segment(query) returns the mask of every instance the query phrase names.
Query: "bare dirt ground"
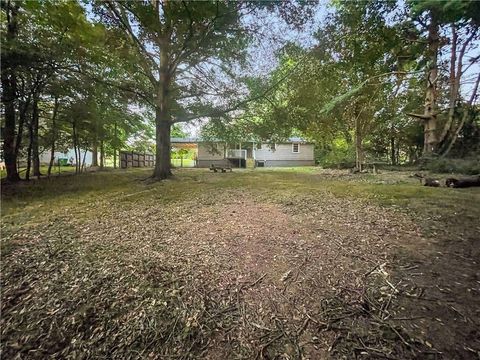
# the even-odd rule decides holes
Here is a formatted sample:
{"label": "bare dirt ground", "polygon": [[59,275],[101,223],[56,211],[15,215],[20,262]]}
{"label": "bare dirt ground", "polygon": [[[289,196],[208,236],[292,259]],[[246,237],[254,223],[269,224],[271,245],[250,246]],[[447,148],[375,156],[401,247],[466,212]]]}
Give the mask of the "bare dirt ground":
{"label": "bare dirt ground", "polygon": [[77,180],[55,179],[4,191],[2,213],[2,284],[1,349],[3,358],[33,358],[266,359],[476,359],[480,358],[480,332],[479,189],[426,189],[403,173],[385,173],[374,177],[316,170],[238,171],[231,174],[215,174],[191,168],[177,172],[175,179],[160,183],[144,181],[147,171],[89,174]]}

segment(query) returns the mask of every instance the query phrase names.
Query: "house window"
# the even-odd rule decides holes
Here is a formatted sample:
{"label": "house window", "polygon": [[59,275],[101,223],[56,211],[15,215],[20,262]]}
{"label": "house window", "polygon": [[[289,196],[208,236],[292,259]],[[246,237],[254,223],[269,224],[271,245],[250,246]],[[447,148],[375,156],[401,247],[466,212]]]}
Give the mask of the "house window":
{"label": "house window", "polygon": [[271,150],[275,151],[276,149],[276,143],[274,143],[270,145]]}
{"label": "house window", "polygon": [[259,143],[257,145],[257,150],[261,150],[262,149],[262,145],[263,144]]}
{"label": "house window", "polygon": [[293,143],[292,146],[292,153],[299,153],[299,144],[297,143]]}

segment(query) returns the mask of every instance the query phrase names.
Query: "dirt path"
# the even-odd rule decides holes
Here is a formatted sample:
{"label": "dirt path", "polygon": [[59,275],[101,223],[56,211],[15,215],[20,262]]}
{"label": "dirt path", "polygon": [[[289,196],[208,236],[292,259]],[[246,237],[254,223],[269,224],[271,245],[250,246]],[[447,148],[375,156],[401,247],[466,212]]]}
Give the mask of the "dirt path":
{"label": "dirt path", "polygon": [[[421,358],[476,358],[479,347],[478,338],[478,252],[465,253],[474,239],[466,236],[449,242],[439,241],[453,234],[430,234],[404,212],[357,199],[340,198],[328,192],[278,192],[274,198],[263,190],[228,187],[216,192],[214,186],[187,199],[165,202],[156,201],[162,188],[144,191],[139,199],[111,207],[106,200],[74,206],[51,218],[46,217],[28,226],[9,228],[8,240],[12,247],[2,260],[2,351],[5,358],[20,354],[22,358],[110,356],[115,357],[168,358],[253,359],[391,358],[396,359]],[[86,219],[71,216],[83,210],[97,208],[97,216]]]}

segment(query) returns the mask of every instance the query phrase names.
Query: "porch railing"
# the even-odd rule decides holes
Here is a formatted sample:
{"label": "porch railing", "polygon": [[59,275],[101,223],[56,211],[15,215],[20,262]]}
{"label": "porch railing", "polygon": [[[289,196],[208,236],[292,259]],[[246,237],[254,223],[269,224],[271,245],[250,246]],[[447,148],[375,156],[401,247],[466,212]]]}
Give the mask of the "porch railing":
{"label": "porch railing", "polygon": [[246,159],[247,157],[247,150],[241,149],[231,149],[227,150],[227,158],[232,159]]}

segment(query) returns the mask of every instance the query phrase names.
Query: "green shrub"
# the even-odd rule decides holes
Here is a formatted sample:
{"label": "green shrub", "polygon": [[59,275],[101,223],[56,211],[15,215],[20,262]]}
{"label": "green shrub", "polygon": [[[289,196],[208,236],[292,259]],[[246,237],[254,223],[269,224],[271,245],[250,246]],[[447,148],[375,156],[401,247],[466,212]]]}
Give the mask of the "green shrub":
{"label": "green shrub", "polygon": [[317,163],[323,167],[328,168],[351,168],[355,166],[355,151],[351,145],[346,143],[343,139],[338,139],[333,142],[333,144],[327,148],[321,148],[315,150],[315,155]]}
{"label": "green shrub", "polygon": [[473,175],[480,174],[480,157],[473,158],[456,159],[450,158],[443,158],[431,159],[423,164],[422,163],[421,169],[428,170],[433,172],[442,173],[459,173],[469,175]]}

